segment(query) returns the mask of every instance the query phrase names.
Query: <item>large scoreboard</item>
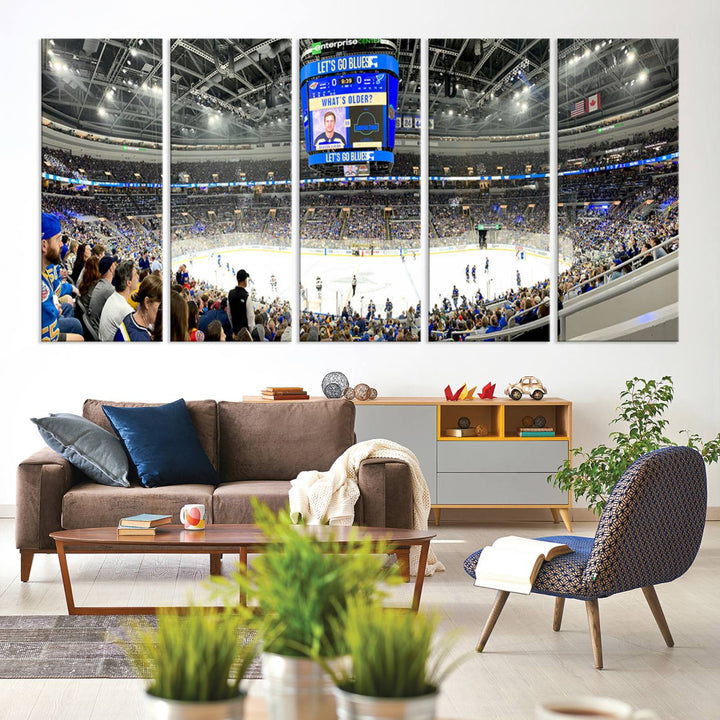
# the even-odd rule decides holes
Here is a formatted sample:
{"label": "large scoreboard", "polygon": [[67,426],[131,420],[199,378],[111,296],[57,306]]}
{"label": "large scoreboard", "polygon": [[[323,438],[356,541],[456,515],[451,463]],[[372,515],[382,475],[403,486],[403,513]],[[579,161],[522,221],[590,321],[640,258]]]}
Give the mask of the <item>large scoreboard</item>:
{"label": "large scoreboard", "polygon": [[303,53],[300,80],[300,87],[305,144],[310,166],[327,166],[368,164],[372,166],[392,167],[398,91],[398,64],[396,48],[390,41],[370,40],[366,41],[348,40],[344,41],[326,41],[315,43]]}

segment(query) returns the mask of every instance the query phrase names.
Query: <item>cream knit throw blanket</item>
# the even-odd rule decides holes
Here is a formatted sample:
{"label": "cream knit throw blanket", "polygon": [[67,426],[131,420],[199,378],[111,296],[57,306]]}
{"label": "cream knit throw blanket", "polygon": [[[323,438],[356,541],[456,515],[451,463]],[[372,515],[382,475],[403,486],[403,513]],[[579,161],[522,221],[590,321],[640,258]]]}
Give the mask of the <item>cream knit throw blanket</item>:
{"label": "cream knit throw blanket", "polygon": [[[355,444],[343,453],[333,464],[327,472],[311,471],[301,472],[296,479],[291,481],[291,488],[289,492],[290,514],[295,522],[300,516],[309,524],[352,525],[354,517],[354,506],[359,496],[358,475],[361,462],[369,458],[380,458],[404,461],[409,465],[412,480],[413,500],[413,530],[427,530],[431,502],[428,488],[416,457],[409,449],[387,439],[374,439]],[[427,561],[426,577],[446,568],[437,559],[431,546]],[[417,575],[420,547],[413,546],[410,555],[410,566],[411,574]]]}

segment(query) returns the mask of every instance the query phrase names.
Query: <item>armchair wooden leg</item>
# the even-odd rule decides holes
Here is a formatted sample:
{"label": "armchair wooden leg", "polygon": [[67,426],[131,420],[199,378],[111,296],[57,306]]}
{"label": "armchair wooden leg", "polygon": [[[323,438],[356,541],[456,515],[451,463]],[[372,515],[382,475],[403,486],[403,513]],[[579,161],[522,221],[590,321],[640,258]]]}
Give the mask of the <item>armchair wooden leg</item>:
{"label": "armchair wooden leg", "polygon": [[589,628],[591,637],[595,666],[598,669],[602,669],[603,665],[602,652],[602,645],[600,627],[599,608],[598,599],[585,601]]}
{"label": "armchair wooden leg", "polygon": [[20,550],[21,564],[21,582],[27,582],[29,579],[31,569],[34,557],[34,552],[30,550]]}
{"label": "armchair wooden leg", "polygon": [[654,586],[645,586],[642,590],[667,646],[674,647],[674,641],[671,634],[658,598]]}
{"label": "armchair wooden leg", "polygon": [[561,627],[562,620],[565,601],[565,598],[561,597],[555,597],[555,603],[553,621],[553,630],[557,632],[560,631]]}
{"label": "armchair wooden leg", "polygon": [[499,616],[509,596],[509,592],[505,591],[498,591],[493,607],[484,627],[480,638],[476,647],[476,652],[482,652],[496,623]]}

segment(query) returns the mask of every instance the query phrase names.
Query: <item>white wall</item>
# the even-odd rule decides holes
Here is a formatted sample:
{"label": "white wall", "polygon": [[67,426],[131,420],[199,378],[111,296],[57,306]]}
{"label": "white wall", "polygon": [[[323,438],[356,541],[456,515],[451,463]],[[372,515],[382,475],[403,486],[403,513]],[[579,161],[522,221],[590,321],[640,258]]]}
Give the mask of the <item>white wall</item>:
{"label": "white wall", "polygon": [[[365,380],[386,395],[439,395],[446,384],[498,382],[498,387],[526,372],[540,376],[553,394],[573,400],[575,444],[590,445],[605,439],[621,385],[627,377],[673,375],[677,395],[671,415],[674,430],[687,426],[706,436],[720,429],[720,282],[720,218],[716,177],[720,163],[716,131],[720,110],[717,42],[720,14],[719,4],[696,0],[677,3],[666,0],[606,0],[602,3],[517,0],[511,5],[476,2],[370,2],[325,4],[279,0],[266,4],[219,1],[207,7],[182,0],[170,6],[130,1],[90,6],[78,13],[56,2],[3,3],[3,42],[0,48],[3,69],[2,154],[3,305],[5,318],[0,353],[3,410],[0,431],[0,505],[13,504],[16,463],[42,444],[28,418],[56,411],[79,412],[84,397],[162,401],[205,398],[236,400],[269,384],[301,384],[317,395],[325,371],[342,369],[354,384]],[[287,344],[202,346],[68,344],[42,347],[39,342],[38,214],[40,182],[39,39],[45,37],[210,37],[227,35],[241,37],[431,37],[680,37],[680,113],[682,254],[680,280],[680,342],[675,344],[537,345],[383,344],[379,346]],[[720,506],[720,468],[710,468],[710,505]]]}

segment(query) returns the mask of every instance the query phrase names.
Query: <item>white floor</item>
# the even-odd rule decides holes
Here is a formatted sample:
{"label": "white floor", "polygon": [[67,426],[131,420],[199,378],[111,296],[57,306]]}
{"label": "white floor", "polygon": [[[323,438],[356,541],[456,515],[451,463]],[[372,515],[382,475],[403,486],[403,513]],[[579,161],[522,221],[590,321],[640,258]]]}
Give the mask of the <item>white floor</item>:
{"label": "white floor", "polygon": [[[530,537],[559,532],[550,521],[518,524],[442,524],[433,548],[448,570],[426,580],[421,609],[440,612],[443,631],[459,633],[457,653],[469,653],[469,658],[443,685],[438,718],[476,718],[484,720],[532,719],[536,700],[554,695],[591,694],[618,697],[637,707],[650,707],[664,720],[716,720],[720,715],[720,614],[716,600],[720,594],[720,522],[708,522],[701,551],[689,573],[674,582],[657,588],[676,646],[667,649],[640,590],[601,600],[600,610],[605,670],[594,670],[584,604],[568,600],[561,633],[552,632],[553,598],[531,595],[510,597],[484,653],[476,655],[472,650],[494,599],[494,592],[474,587],[461,565],[468,553],[502,535],[519,534]],[[74,556],[69,559],[78,602],[101,603],[111,598],[114,603],[182,602],[188,590],[196,590],[207,569],[206,558],[187,556]],[[4,720],[143,720],[142,681],[86,680],[0,680],[0,717]],[[19,559],[14,545],[12,520],[0,520],[0,614],[62,614],[66,611],[56,556],[36,556],[30,583],[19,582]],[[574,531],[591,536],[595,525],[579,522]],[[410,595],[410,586],[402,586],[393,601],[399,602]],[[250,693],[263,693],[262,681],[253,681]]]}
{"label": "white floor", "polygon": [[[404,263],[399,254],[363,256],[303,252],[300,259],[300,281],[308,295],[301,300],[301,308],[337,314],[349,300],[354,309],[365,315],[369,301],[374,301],[378,313],[384,313],[385,300],[389,297],[393,303],[395,313],[416,305],[423,295],[424,272],[420,252],[407,255]],[[488,250],[466,248],[449,251],[433,251],[430,256],[429,274],[430,278],[429,294],[430,308],[452,294],[453,285],[457,285],[459,292],[472,300],[479,289],[486,298],[517,287],[516,274],[519,270],[522,286],[529,286],[550,276],[550,259],[528,252],[523,260],[516,258],[514,249],[493,248]],[[236,272],[244,267],[251,275],[250,288],[255,290],[257,297],[289,299],[291,295],[293,262],[291,252],[244,247],[234,247],[213,252],[205,251],[192,257],[182,256],[173,259],[173,272],[182,261],[187,264],[190,275],[227,291],[236,285]],[[476,265],[476,282],[466,280],[465,267]],[[353,274],[357,277],[356,293],[353,298],[351,285]],[[277,281],[277,291],[272,291],[270,279],[273,274]],[[319,275],[322,280],[322,292],[316,291],[316,279]],[[484,272],[485,260],[489,259],[489,274]]]}

